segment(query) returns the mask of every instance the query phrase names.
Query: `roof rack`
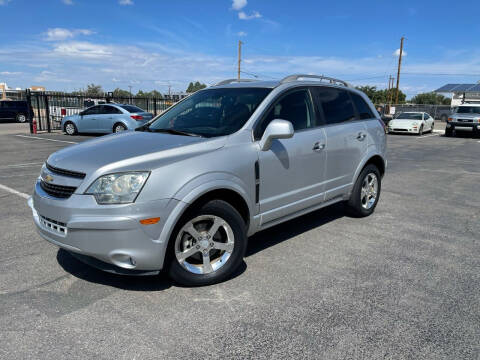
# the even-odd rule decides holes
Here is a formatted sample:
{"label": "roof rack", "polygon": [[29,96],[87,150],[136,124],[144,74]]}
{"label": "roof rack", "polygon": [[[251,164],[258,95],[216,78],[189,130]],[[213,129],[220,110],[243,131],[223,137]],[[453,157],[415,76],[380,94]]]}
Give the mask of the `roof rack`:
{"label": "roof rack", "polygon": [[227,79],[222,81],[221,81],[215,84],[214,86],[218,86],[223,85],[234,83],[247,82],[253,82],[258,80],[248,79]]}
{"label": "roof rack", "polygon": [[300,74],[293,74],[295,75],[290,75],[284,78],[280,81],[281,84],[290,82],[298,80],[302,78],[307,78],[316,79],[324,82],[326,81],[331,84],[340,85],[342,85],[346,87],[352,87],[345,81],[334,78],[323,76],[316,75]]}

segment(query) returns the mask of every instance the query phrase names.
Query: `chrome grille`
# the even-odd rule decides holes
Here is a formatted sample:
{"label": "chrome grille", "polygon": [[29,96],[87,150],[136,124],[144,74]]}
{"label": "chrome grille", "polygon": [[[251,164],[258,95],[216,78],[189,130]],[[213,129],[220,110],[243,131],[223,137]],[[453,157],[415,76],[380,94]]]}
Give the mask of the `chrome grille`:
{"label": "chrome grille", "polygon": [[40,184],[41,188],[49,195],[53,197],[62,198],[66,199],[67,198],[68,198],[73,194],[76,189],[76,187],[66,186],[56,185],[48,183],[41,179]]}
{"label": "chrome grille", "polygon": [[46,164],[46,168],[53,173],[56,174],[63,176],[71,177],[80,179],[84,179],[86,175],[87,174],[79,172],[63,169],[62,169],[55,167],[52,166],[47,163]]}

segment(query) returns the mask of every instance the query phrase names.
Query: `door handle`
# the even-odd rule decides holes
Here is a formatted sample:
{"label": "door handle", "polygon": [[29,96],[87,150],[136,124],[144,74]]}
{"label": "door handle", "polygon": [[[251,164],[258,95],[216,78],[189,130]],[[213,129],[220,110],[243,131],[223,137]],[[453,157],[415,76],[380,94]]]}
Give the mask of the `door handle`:
{"label": "door handle", "polygon": [[315,151],[320,151],[324,149],[325,148],[325,144],[324,143],[316,142],[313,147],[312,150]]}
{"label": "door handle", "polygon": [[367,135],[364,133],[359,133],[356,138],[357,140],[362,141],[366,138]]}

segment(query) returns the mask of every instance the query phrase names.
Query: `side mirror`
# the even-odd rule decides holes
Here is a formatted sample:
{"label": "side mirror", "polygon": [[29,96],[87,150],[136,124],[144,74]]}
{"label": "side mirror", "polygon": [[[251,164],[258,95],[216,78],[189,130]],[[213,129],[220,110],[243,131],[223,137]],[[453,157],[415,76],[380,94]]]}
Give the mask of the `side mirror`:
{"label": "side mirror", "polygon": [[262,151],[266,151],[270,149],[273,139],[285,139],[293,137],[294,133],[294,129],[292,123],[288,121],[280,119],[276,119],[271,121],[267,127],[260,141],[260,148]]}

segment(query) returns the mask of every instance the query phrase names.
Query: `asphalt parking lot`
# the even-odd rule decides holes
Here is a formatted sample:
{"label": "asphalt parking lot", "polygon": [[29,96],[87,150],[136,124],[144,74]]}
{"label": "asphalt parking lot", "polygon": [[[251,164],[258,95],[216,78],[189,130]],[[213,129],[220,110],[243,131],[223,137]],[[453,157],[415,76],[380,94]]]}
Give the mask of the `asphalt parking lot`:
{"label": "asphalt parking lot", "polygon": [[394,359],[478,359],[480,355],[480,141],[469,137],[447,138],[438,133],[415,136],[389,135],[388,168],[383,184],[380,202],[373,216],[361,220],[347,217],[342,205],[335,205],[262,232],[250,238],[247,257],[241,270],[231,281],[209,287],[187,288],[174,285],[163,275],[152,277],[125,277],[108,274],[88,267],[40,238],[36,233],[24,194],[30,194],[41,165],[51,152],[92,137],[51,134],[32,137],[10,124],[0,124],[0,240],[0,358],[16,359],[89,358],[151,359],[158,358],[237,358]]}

